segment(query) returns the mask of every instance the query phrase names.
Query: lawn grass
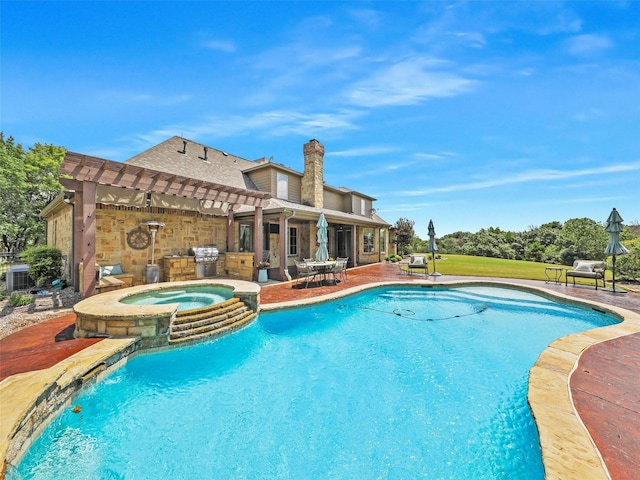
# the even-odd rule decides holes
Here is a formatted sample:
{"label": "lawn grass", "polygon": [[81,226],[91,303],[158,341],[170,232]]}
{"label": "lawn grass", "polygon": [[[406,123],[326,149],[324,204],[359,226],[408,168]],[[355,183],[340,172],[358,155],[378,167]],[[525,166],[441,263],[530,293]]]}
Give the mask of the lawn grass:
{"label": "lawn grass", "polygon": [[[571,267],[561,265],[515,260],[473,256],[441,254],[441,259],[436,258],[436,271],[444,275],[475,276],[535,280],[544,281],[548,280],[545,274],[545,267],[553,267],[566,269]],[[595,281],[591,279],[584,279],[576,278],[576,283],[587,285],[595,285]],[[605,273],[606,280],[611,281],[612,272],[608,269]],[[428,265],[429,271],[433,273],[433,260],[429,259]],[[424,273],[419,269],[413,268],[415,273]],[[548,272],[552,279],[554,272]],[[561,281],[565,279],[563,270]]]}

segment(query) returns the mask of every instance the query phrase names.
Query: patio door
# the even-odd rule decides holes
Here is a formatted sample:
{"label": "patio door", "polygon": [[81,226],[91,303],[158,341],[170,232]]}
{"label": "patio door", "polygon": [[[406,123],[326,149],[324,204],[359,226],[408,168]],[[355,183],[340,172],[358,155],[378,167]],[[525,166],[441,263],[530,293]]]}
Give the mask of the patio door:
{"label": "patio door", "polygon": [[337,257],[349,257],[348,265],[352,266],[353,256],[351,251],[352,245],[352,233],[351,228],[346,228],[342,226],[336,229],[336,236],[335,234]]}

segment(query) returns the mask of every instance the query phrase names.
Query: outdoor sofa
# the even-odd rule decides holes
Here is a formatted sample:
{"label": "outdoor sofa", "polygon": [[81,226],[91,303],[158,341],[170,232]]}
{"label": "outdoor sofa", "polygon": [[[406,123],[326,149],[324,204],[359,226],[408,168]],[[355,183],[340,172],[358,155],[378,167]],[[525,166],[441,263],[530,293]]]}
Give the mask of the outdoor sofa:
{"label": "outdoor sofa", "polygon": [[575,286],[575,278],[581,278],[594,279],[596,288],[598,288],[598,280],[602,280],[602,286],[606,287],[604,275],[606,268],[606,262],[598,261],[580,260],[576,260],[573,265],[573,269],[567,269],[565,276],[565,286],[568,285],[568,278],[572,276],[574,285]]}

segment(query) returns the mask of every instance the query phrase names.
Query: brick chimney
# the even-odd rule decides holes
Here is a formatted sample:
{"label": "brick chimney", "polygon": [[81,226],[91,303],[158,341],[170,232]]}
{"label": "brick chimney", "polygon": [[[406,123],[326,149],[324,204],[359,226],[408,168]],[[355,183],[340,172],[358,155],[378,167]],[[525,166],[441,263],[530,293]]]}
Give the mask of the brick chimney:
{"label": "brick chimney", "polygon": [[302,181],[301,196],[302,204],[322,209],[323,205],[323,166],[324,146],[314,139],[306,143],[303,148],[304,160],[304,169]]}

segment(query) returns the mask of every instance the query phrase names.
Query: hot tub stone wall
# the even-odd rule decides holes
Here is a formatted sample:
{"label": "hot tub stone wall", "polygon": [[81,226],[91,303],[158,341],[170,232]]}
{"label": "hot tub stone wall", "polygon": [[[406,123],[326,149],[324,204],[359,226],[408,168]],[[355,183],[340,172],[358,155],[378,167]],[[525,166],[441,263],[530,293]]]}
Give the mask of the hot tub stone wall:
{"label": "hot tub stone wall", "polygon": [[170,329],[178,310],[170,305],[132,305],[124,304],[120,300],[131,295],[175,288],[179,289],[197,286],[227,287],[233,289],[233,296],[239,298],[254,312],[258,312],[260,286],[254,283],[235,280],[221,280],[205,279],[201,280],[143,285],[117,290],[87,298],[73,306],[76,317],[76,337],[140,337],[140,348],[144,349],[168,346]]}

